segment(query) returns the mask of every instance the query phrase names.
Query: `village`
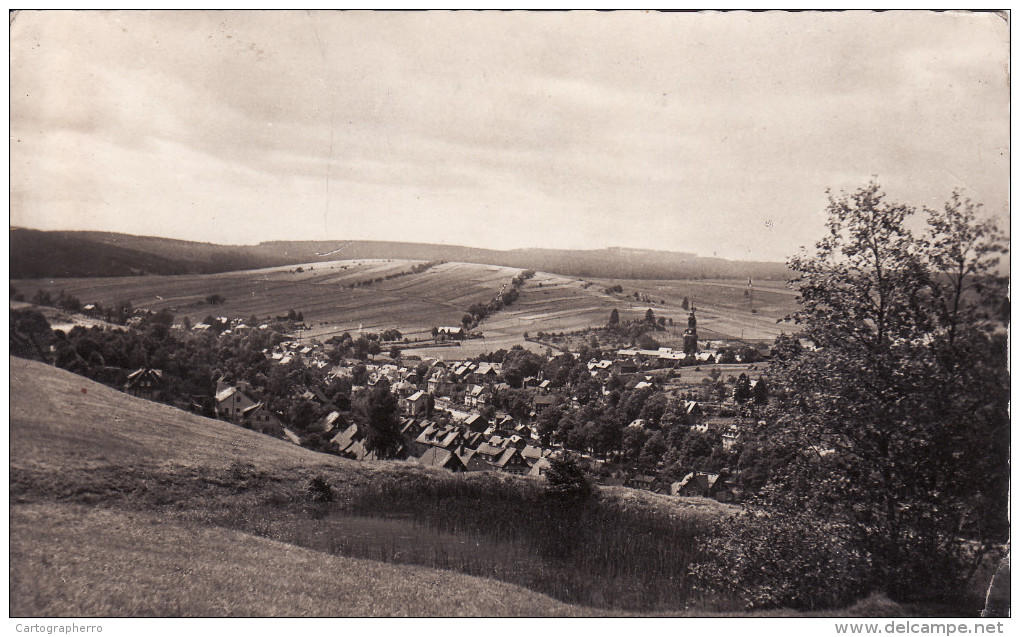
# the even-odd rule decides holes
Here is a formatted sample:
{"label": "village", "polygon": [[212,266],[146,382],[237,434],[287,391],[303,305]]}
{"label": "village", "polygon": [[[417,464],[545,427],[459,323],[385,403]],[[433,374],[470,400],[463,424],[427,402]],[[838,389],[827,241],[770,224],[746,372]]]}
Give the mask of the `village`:
{"label": "village", "polygon": [[[298,313],[263,321],[215,316],[192,327],[174,323],[169,332],[198,334],[203,338],[258,340],[266,344],[248,364],[263,373],[217,377],[211,408],[214,417],[316,450],[358,460],[396,459],[455,472],[492,471],[543,477],[554,454],[572,453],[598,484],[616,485],[677,496],[705,496],[725,502],[739,500],[747,487],[745,443],[751,440],[756,410],[768,402],[767,382],[761,375],[772,349],[765,345],[698,341],[696,311],[691,309],[682,348],[598,350],[583,345],[580,350],[539,355],[518,347],[469,361],[400,356],[400,332],[346,335],[323,342],[291,338],[302,324]],[[149,400],[166,400],[165,371],[149,366],[132,371],[121,388],[128,393]],[[385,451],[371,441],[370,409],[381,410],[399,435]],[[363,401],[375,390],[392,397],[392,404],[366,408]],[[464,338],[462,326],[432,328],[437,338]],[[126,323],[140,329],[151,314],[137,310]],[[378,356],[391,342],[390,356]],[[285,375],[297,382],[273,382]]]}

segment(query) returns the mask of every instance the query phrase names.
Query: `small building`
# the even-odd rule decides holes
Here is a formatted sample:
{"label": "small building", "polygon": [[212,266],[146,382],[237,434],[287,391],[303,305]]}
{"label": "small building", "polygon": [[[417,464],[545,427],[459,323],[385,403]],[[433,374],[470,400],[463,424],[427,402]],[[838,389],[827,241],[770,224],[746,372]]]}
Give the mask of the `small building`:
{"label": "small building", "polygon": [[257,404],[237,387],[230,386],[218,392],[215,397],[215,412],[217,417],[232,420],[239,418],[244,410]]}
{"label": "small building", "polygon": [[556,404],[556,396],[549,394],[541,394],[535,396],[533,402],[533,407],[536,413],[541,413],[545,409]]}
{"label": "small building", "polygon": [[130,395],[149,400],[160,400],[163,394],[164,381],[162,371],[150,368],[143,368],[130,373],[124,385],[124,391]]}
{"label": "small building", "polygon": [[435,447],[429,447],[415,462],[429,468],[440,468],[455,472],[461,472],[466,471],[466,467],[456,453]]}
{"label": "small building", "polygon": [[717,493],[724,484],[719,479],[719,474],[699,472],[690,472],[682,480],[672,483],[670,487],[670,494],[674,496],[687,497],[715,497]]}
{"label": "small building", "polygon": [[399,403],[403,413],[409,416],[421,416],[426,412],[428,396],[424,391],[419,390],[407,397],[400,399]]}
{"label": "small building", "polygon": [[533,466],[538,463],[538,461],[550,455],[551,451],[538,446],[528,445],[521,451],[521,455],[529,465]]}
{"label": "small building", "polygon": [[625,485],[631,488],[649,491],[656,491],[656,478],[650,475],[638,474],[626,480]]}
{"label": "small building", "polygon": [[337,448],[339,454],[344,457],[357,460],[375,460],[379,458],[374,451],[369,451],[364,444],[364,437],[359,429],[357,424],[351,424],[347,429],[337,434],[331,441]]}
{"label": "small building", "polygon": [[347,423],[339,411],[331,411],[331,412],[319,422],[319,426],[324,433],[329,433],[337,427],[346,427]]}
{"label": "small building", "polygon": [[241,414],[241,418],[243,422],[248,428],[265,433],[277,431],[282,427],[282,423],[269,409],[265,403],[259,402],[242,410]]}
{"label": "small building", "polygon": [[506,472],[520,475],[528,472],[530,468],[518,449],[514,447],[507,447],[497,459],[494,465],[497,469]]}
{"label": "small building", "polygon": [[548,458],[543,457],[536,460],[531,466],[527,474],[530,476],[540,477],[545,476],[549,469],[552,465]]}
{"label": "small building", "polygon": [[485,457],[478,453],[476,450],[462,447],[458,452],[458,456],[468,472],[487,471],[492,469],[492,465],[486,461]]}
{"label": "small building", "polygon": [[488,421],[480,414],[471,414],[462,422],[466,427],[472,431],[484,431],[488,425]]}
{"label": "small building", "polygon": [[721,435],[723,449],[727,451],[731,450],[742,441],[742,431],[740,427],[736,425],[731,425]]}

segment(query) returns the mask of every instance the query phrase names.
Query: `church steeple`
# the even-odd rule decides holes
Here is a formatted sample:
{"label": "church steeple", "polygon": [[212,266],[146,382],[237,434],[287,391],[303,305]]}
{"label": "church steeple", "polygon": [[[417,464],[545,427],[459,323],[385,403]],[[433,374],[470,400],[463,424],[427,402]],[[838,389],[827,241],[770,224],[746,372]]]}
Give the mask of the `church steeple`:
{"label": "church steeple", "polygon": [[691,311],[688,318],[688,326],[683,335],[683,349],[685,353],[690,354],[697,353],[698,349],[697,320],[695,314],[695,309],[692,303]]}

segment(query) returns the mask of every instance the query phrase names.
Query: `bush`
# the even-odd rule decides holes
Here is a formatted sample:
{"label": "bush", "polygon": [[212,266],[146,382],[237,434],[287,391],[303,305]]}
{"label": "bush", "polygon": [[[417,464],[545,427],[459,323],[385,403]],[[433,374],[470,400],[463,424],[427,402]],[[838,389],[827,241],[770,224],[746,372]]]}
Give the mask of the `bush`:
{"label": "bush", "polygon": [[308,494],[311,500],[316,503],[322,503],[333,502],[335,498],[335,493],[333,488],[323,476],[316,476],[309,481],[307,489]]}
{"label": "bush", "polygon": [[815,610],[844,607],[867,594],[870,557],[849,539],[846,525],[823,520],[804,512],[764,512],[759,509],[752,509],[745,513],[717,522],[709,534],[702,560],[693,566],[690,573],[698,589],[709,594],[734,596],[742,600],[748,610],[781,607]]}
{"label": "bush", "polygon": [[594,494],[594,488],[588,476],[575,456],[565,453],[549,458],[550,466],[546,473],[547,486],[546,493],[551,496],[566,500],[577,501],[584,501],[590,499]]}

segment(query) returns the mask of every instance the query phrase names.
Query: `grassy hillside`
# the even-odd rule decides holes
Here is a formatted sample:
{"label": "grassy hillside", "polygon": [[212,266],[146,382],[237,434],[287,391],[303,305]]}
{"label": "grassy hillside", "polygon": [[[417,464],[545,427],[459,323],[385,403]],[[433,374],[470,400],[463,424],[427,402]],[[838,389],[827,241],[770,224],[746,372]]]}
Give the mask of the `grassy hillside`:
{"label": "grassy hillside", "polygon": [[789,275],[783,263],[736,261],[701,257],[689,253],[611,248],[600,250],[568,250],[526,249],[505,251],[445,245],[374,241],[271,241],[252,246],[232,246],[103,232],[41,231],[13,227],[10,231],[12,276],[16,278],[41,278],[79,276],[121,276],[139,274],[213,273],[339,259],[404,259],[428,261],[458,261],[546,271],[570,276],[639,279],[729,278],[785,279]]}
{"label": "grassy hillside", "polygon": [[268,468],[351,463],[335,457],[320,454],[226,423],[201,417],[161,404],[137,399],[77,375],[33,361],[10,357],[10,466],[12,470],[66,471],[114,466],[173,464],[188,467],[223,468],[236,461],[251,462]]}
{"label": "grassy hillside", "polygon": [[11,517],[10,611],[12,616],[48,617],[257,616],[546,616],[592,615],[593,609],[581,609],[508,584],[446,571],[334,556],[218,527],[167,522],[165,516],[56,503],[12,506]]}
{"label": "grassy hillside", "polygon": [[[541,481],[487,473],[460,476],[400,462],[362,463],[319,454],[218,421],[202,418],[135,398],[42,363],[11,358],[10,481],[12,532],[12,581],[19,582],[12,612],[32,615],[151,614],[349,614],[405,615],[410,614],[598,614],[591,606],[619,611],[680,612],[688,593],[682,576],[696,544],[692,540],[703,517],[725,514],[729,508],[707,500],[608,492],[589,507],[571,508],[543,497]],[[152,602],[164,590],[174,590],[181,606]],[[331,486],[328,500],[308,487],[314,477]],[[396,564],[384,567],[345,558],[367,558]],[[438,575],[419,566],[437,567],[460,573]],[[535,593],[544,593],[579,606],[567,606]],[[230,579],[223,596],[209,595]],[[437,599],[447,599],[446,606],[431,608]],[[339,601],[323,602],[332,590]],[[502,580],[475,580],[467,574]]]}

